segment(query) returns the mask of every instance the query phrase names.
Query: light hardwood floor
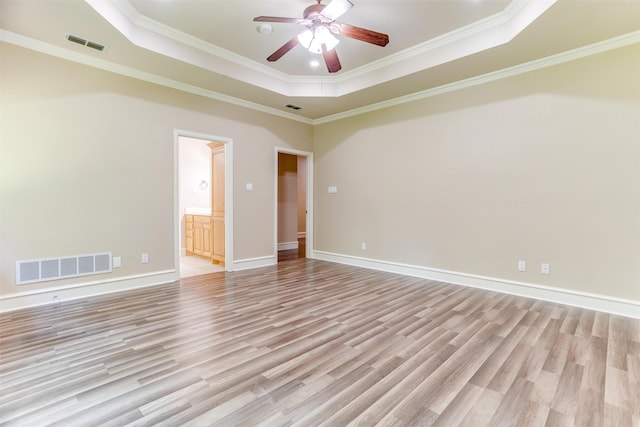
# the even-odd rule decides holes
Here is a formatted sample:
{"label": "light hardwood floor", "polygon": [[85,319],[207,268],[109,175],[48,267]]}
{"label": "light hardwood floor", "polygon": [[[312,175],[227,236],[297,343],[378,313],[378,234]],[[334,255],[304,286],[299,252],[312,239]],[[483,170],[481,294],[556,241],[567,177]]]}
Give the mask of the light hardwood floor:
{"label": "light hardwood floor", "polygon": [[217,273],[183,279],[179,283],[1,314],[0,423],[8,425],[247,425],[332,425],[545,426],[640,426],[640,321],[553,303],[301,258],[270,267],[234,273]]}

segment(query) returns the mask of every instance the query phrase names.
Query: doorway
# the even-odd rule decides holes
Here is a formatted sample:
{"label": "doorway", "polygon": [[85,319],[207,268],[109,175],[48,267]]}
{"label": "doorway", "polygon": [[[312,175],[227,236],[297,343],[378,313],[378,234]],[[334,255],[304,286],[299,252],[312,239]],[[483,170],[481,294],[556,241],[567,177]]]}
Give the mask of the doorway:
{"label": "doorway", "polygon": [[233,271],[231,239],[233,227],[232,206],[232,141],[227,138],[175,130],[174,135],[174,235],[176,278],[223,271]]}
{"label": "doorway", "polygon": [[310,208],[312,199],[311,195],[312,181],[311,183],[312,153],[276,148],[276,231],[275,238],[276,246],[275,250],[277,262],[281,262],[289,260],[310,257],[312,245],[311,221],[312,213]]}

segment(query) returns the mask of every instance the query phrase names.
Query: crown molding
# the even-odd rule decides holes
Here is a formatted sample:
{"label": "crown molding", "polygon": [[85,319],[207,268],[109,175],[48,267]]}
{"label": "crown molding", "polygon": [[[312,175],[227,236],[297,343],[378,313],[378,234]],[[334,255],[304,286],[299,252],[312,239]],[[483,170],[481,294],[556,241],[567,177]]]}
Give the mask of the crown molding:
{"label": "crown molding", "polygon": [[0,41],[63,59],[106,71],[140,80],[219,101],[243,107],[307,124],[311,124],[313,120],[266,106],[185,83],[107,61],[28,37],[2,29],[0,29]]}
{"label": "crown molding", "polygon": [[[343,82],[355,78],[361,78],[367,74],[377,70],[386,69],[403,62],[419,60],[428,56],[431,63],[427,66],[414,64],[412,70],[404,75],[418,71],[472,54],[510,41],[545,11],[557,1],[555,0],[546,0],[533,2],[529,0],[513,0],[504,10],[481,20],[439,36],[356,69],[343,72],[334,78],[338,82]],[[447,61],[437,60],[432,57],[440,50],[448,50],[456,44],[461,42],[475,44],[474,48],[469,48],[464,52],[455,53],[449,52],[450,57]],[[485,43],[482,38],[490,35],[494,38]],[[518,21],[518,25],[512,26],[510,24]]]}
{"label": "crown molding", "polygon": [[[243,56],[230,51],[159,22],[151,19],[141,14],[126,0],[113,0],[111,4],[121,12],[129,23],[136,27],[155,34],[162,36],[167,40],[173,40],[196,49],[259,72],[284,81],[288,80],[288,75],[265,65],[249,59]],[[97,0],[85,0],[88,4],[95,8],[94,4],[104,9],[102,10],[108,10],[108,2]],[[134,42],[136,37],[132,36],[130,31],[127,37],[130,41]]]}
{"label": "crown molding", "polygon": [[508,42],[554,4],[557,0],[512,0],[503,11],[425,42],[361,67],[332,76],[295,76],[280,72],[264,64],[259,63],[141,15],[127,0],[84,0],[123,35],[135,45],[172,58],[290,97],[338,97],[364,89],[479,52]]}
{"label": "crown molding", "polygon": [[489,73],[381,102],[316,119],[310,119],[269,107],[212,91],[124,66],[66,49],[5,30],[0,29],[0,41],[12,44],[42,53],[125,76],[186,92],[223,102],[232,104],[314,126],[411,102],[454,91],[549,67],[634,44],[640,43],[640,30],[607,40],[537,60]]}
{"label": "crown molding", "polygon": [[483,84],[568,62],[585,57],[594,55],[640,42],[640,30],[627,34],[572,50],[511,67],[432,88],[422,91],[335,114],[312,120],[312,125],[318,125],[403,104],[458,90]]}

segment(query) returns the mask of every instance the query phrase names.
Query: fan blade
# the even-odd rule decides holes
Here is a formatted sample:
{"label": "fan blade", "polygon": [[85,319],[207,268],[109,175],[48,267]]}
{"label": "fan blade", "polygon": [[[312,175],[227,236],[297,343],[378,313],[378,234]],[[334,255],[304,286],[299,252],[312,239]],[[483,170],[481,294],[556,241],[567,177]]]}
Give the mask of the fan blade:
{"label": "fan blade", "polygon": [[335,48],[329,51],[327,49],[325,44],[322,44],[322,54],[329,73],[334,73],[341,70],[341,65]]}
{"label": "fan blade", "polygon": [[319,13],[324,17],[332,21],[336,20],[337,18],[341,16],[353,7],[353,4],[348,0],[333,0]]}
{"label": "fan blade", "polygon": [[389,42],[389,35],[351,25],[340,23],[336,23],[331,26],[331,30],[341,35],[380,46],[386,46]]}
{"label": "fan blade", "polygon": [[294,37],[282,46],[266,59],[270,62],[275,62],[292,49],[298,44],[298,40],[296,35],[296,37]]}
{"label": "fan blade", "polygon": [[254,22],[261,22],[284,23],[288,23],[301,24],[305,22],[305,20],[304,19],[296,18],[276,17],[266,16],[260,16],[253,19]]}

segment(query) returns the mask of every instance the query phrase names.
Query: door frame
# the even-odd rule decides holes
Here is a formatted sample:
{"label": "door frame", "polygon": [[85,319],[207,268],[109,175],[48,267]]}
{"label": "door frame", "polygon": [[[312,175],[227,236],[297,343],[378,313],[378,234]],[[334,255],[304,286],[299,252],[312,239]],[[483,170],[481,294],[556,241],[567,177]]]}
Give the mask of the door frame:
{"label": "door frame", "polygon": [[233,256],[233,141],[231,138],[177,129],[174,129],[174,151],[173,155],[174,159],[174,199],[173,203],[174,227],[174,262],[176,274],[176,279],[180,279],[180,254],[179,235],[180,231],[179,210],[179,141],[180,137],[188,137],[213,142],[220,142],[225,144],[225,241],[225,271],[229,272],[234,271]]}
{"label": "door frame", "polygon": [[306,204],[306,223],[305,227],[306,233],[305,258],[313,258],[313,190],[314,186],[313,179],[313,153],[311,152],[276,146],[275,148],[274,175],[274,243],[274,251],[275,263],[278,264],[278,172],[278,154],[281,153],[305,157],[307,161],[307,173]]}

